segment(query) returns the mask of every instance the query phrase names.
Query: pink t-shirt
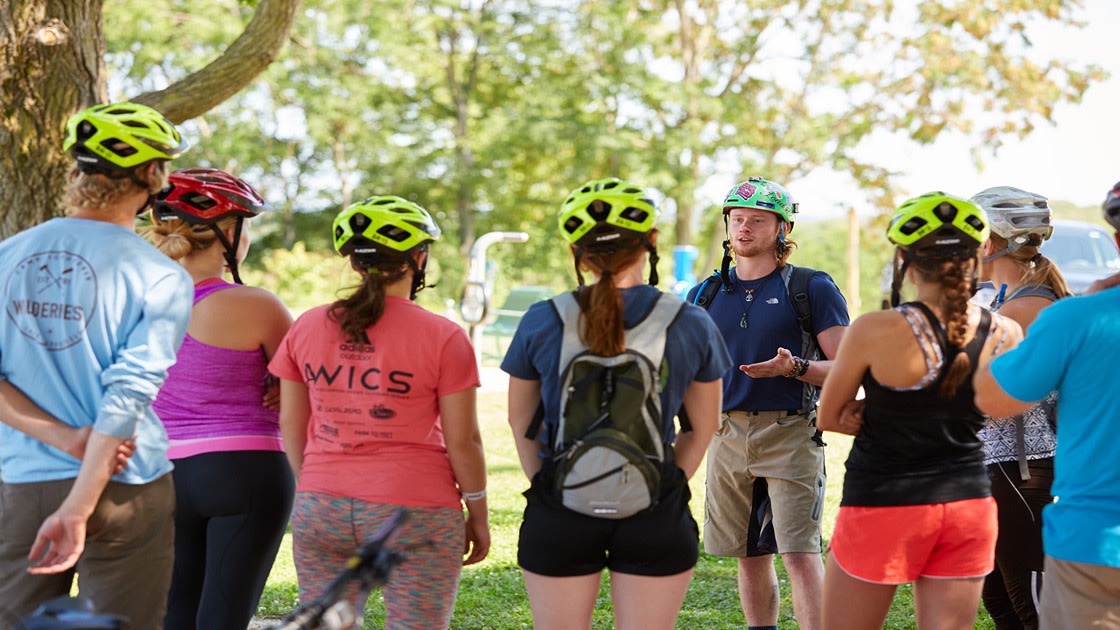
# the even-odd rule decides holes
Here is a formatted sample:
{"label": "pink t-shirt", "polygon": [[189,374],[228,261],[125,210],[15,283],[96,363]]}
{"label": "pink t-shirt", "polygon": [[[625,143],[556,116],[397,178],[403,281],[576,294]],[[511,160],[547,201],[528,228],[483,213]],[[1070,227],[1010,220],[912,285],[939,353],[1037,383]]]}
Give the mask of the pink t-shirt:
{"label": "pink t-shirt", "polygon": [[327,318],[328,305],[312,309],[298,319],[283,340],[268,368],[278,378],[307,384],[311,411],[304,462],[296,491],[324,493],[395,505],[460,507],[459,495],[446,451],[438,409],[438,398],[480,385],[475,355],[467,335],[458,325],[403,298],[387,297],[383,317],[366,331],[370,343],[354,343],[346,339],[337,323]]}

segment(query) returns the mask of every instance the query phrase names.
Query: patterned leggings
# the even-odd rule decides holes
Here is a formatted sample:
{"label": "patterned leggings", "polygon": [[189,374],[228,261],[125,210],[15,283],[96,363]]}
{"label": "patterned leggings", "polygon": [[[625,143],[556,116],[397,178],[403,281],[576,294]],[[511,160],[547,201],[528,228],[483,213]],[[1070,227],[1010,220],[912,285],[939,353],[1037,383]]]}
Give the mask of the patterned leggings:
{"label": "patterned leggings", "polygon": [[[394,544],[407,552],[405,560],[393,570],[388,583],[381,589],[386,603],[386,629],[431,629],[448,628],[461,572],[465,531],[461,510],[435,507],[410,507],[411,517]],[[297,571],[300,601],[306,603],[322,594],[355,551],[379,529],[400,507],[319,493],[299,492],[296,496],[291,523],[295,566]],[[344,595],[353,602],[359,612],[364,611],[366,602],[353,584]]]}

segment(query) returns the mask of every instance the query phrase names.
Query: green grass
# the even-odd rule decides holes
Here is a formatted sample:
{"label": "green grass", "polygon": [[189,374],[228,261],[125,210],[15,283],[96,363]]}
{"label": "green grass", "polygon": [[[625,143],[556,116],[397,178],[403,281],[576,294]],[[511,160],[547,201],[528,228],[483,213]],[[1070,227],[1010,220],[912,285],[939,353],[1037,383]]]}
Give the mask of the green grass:
{"label": "green grass", "polygon": [[[492,546],[489,557],[481,564],[465,568],[451,626],[457,629],[511,629],[532,627],[530,609],[516,561],[517,532],[525,502],[521,494],[528,484],[521,471],[506,421],[505,393],[481,393],[479,397],[479,416],[487,457]],[[702,553],[676,627],[690,629],[745,627],[737,595],[735,559],[713,557]],[[296,578],[291,555],[290,533],[279,552],[258,611],[260,617],[279,618],[298,605]],[[828,481],[824,517],[826,539],[830,536],[838,507],[844,460],[850,447],[850,437],[829,434],[827,452]],[[899,590],[884,627],[898,630],[915,628],[911,586],[903,586]],[[793,616],[788,577],[778,562],[782,598],[779,626],[782,630],[795,630],[798,626]],[[604,576],[594,617],[594,628],[613,628],[608,582]],[[703,523],[703,472],[702,468],[691,482],[693,495],[691,507],[698,523]],[[367,608],[365,628],[379,628],[384,624],[384,606],[376,593]],[[995,627],[981,609],[976,628],[987,629]]]}

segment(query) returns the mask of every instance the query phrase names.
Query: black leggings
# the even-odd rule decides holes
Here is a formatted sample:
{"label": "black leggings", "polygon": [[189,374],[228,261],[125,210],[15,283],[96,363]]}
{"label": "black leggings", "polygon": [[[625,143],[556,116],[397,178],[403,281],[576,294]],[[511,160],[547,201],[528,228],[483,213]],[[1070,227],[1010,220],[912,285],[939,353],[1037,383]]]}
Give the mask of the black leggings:
{"label": "black leggings", "polygon": [[175,559],[164,629],[245,630],[255,612],[287,525],[294,494],[294,480],[285,453],[272,451],[232,451],[202,454],[175,461],[174,479],[176,494],[175,534]]}
{"label": "black leggings", "polygon": [[992,483],[992,493],[997,502],[999,533],[996,548],[996,569],[986,577],[982,593],[983,602],[998,630],[1031,630],[1039,627],[1036,600],[1041,589],[1043,562],[1041,509],[1052,502],[1051,487],[1053,480],[1053,458],[1028,461],[1030,479],[1025,481],[1020,478],[1017,461],[989,464],[988,473]]}

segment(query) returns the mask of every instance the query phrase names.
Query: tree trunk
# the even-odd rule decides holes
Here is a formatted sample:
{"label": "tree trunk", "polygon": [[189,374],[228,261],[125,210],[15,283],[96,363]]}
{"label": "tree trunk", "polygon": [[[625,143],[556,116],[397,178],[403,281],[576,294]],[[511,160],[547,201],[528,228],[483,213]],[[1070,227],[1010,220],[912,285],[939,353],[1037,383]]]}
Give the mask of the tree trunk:
{"label": "tree trunk", "polygon": [[60,201],[69,162],[61,151],[67,118],[81,108],[107,99],[103,67],[104,48],[101,22],[102,0],[0,0],[0,239],[61,213]]}
{"label": "tree trunk", "polygon": [[701,174],[700,169],[700,151],[692,149],[689,164],[685,170],[686,174],[680,187],[680,193],[677,199],[677,211],[675,227],[675,244],[681,246],[692,245],[694,237],[693,232],[693,226],[696,204],[696,193]]}
{"label": "tree trunk", "polygon": [[[102,23],[103,0],[0,0],[0,239],[62,213],[60,202],[70,161],[61,152],[66,120],[79,110],[107,100]],[[203,114],[245,86],[275,58],[287,37],[300,0],[260,0],[254,16],[244,32],[218,59],[199,71],[161,91],[136,97],[134,101],[154,106],[175,123]]]}

